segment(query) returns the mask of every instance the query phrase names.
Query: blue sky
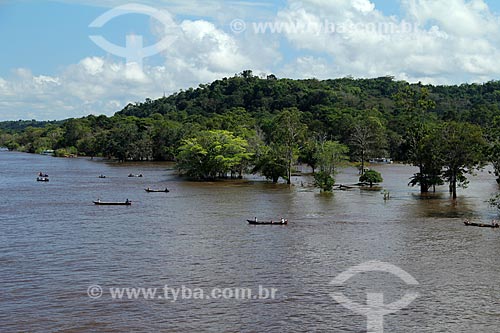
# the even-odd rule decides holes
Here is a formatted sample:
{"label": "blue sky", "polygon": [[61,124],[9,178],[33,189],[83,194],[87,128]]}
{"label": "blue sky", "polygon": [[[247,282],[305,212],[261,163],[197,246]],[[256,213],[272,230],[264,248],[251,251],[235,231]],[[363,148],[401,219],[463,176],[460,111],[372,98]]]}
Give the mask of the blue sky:
{"label": "blue sky", "polygon": [[[136,12],[114,18],[98,29],[89,27],[90,23],[108,11],[130,2],[114,0],[8,1],[0,1],[0,39],[3,50],[0,54],[0,120],[36,118],[42,120],[84,116],[91,113],[111,115],[129,103],[167,94],[251,69],[258,75],[275,74],[279,77],[326,79],[345,76],[372,77],[391,75],[399,79],[437,84],[454,84],[495,80],[500,77],[497,61],[500,55],[500,3],[492,0],[353,0],[203,1],[134,1],[167,16],[169,24]],[[102,48],[90,39],[89,35],[100,35],[113,44],[125,46],[127,36],[142,36],[145,47],[163,40],[165,44],[163,49],[137,63]],[[260,24],[272,24],[282,30],[261,32],[256,27]],[[397,30],[382,31],[389,24]],[[398,30],[410,26],[410,30]]]}

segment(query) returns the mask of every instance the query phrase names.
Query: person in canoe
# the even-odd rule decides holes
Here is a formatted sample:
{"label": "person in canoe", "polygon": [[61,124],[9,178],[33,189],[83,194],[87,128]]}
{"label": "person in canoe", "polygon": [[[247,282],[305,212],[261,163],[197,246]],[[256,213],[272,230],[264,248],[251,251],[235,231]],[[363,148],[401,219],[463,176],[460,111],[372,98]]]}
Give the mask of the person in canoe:
{"label": "person in canoe", "polygon": [[128,198],[127,198],[125,203],[128,204],[130,202]]}
{"label": "person in canoe", "polygon": [[285,220],[282,216],[281,218],[281,223],[284,224],[285,222]]}

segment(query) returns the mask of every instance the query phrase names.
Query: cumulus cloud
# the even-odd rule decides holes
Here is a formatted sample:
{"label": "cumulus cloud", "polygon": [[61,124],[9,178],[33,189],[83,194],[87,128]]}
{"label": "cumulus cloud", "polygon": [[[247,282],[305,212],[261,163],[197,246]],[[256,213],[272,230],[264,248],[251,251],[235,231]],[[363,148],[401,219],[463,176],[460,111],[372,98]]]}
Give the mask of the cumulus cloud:
{"label": "cumulus cloud", "polygon": [[[90,113],[111,115],[129,103],[167,94],[249,69],[257,73],[273,73],[280,77],[303,78],[333,78],[351,75],[355,77],[372,77],[392,75],[399,79],[439,84],[485,81],[500,77],[500,68],[496,64],[500,54],[500,19],[489,8],[485,0],[400,0],[402,11],[399,16],[387,15],[369,0],[288,0],[283,7],[272,6],[267,2],[243,1],[138,1],[143,4],[166,10],[174,15],[175,27],[165,27],[152,23],[153,33],[159,40],[166,35],[174,36],[174,43],[158,56],[154,66],[147,60],[142,68],[135,64],[126,64],[124,60],[113,55],[99,56],[84,54],[80,62],[62,68],[56,73],[34,74],[27,68],[12,69],[11,74],[0,78],[0,120],[25,118],[54,119],[83,116]],[[81,3],[109,7],[123,4],[124,1],[64,0],[64,2]],[[232,32],[230,22],[235,19],[243,19],[246,24],[245,31]]]}
{"label": "cumulus cloud", "polygon": [[[422,80],[429,83],[453,83],[498,78],[500,70],[495,64],[500,52],[498,37],[500,33],[499,19],[490,11],[484,0],[452,0],[448,1],[420,0],[401,0],[405,13],[402,17],[388,16],[377,10],[374,4],[368,0],[346,1],[313,0],[301,1],[290,0],[288,7],[278,13],[276,22],[290,26],[295,29],[284,29],[284,35],[296,48],[324,54],[319,61],[322,66],[312,64],[311,69],[317,68],[317,77],[351,75],[365,77],[393,75],[399,78],[413,81]],[[291,73],[289,64],[285,73],[299,77],[304,71],[303,67],[304,59],[299,58],[293,61],[298,64],[296,73]],[[325,72],[325,60],[332,66]]]}
{"label": "cumulus cloud", "polygon": [[[135,63],[128,63],[112,56],[104,57],[91,56],[83,58],[79,63],[67,66],[60,72],[52,76],[42,75],[33,75],[29,69],[21,68],[13,70],[9,77],[0,78],[0,119],[18,119],[22,118],[51,119],[83,116],[90,113],[111,115],[130,102],[142,101],[146,98],[158,98],[164,93],[170,93],[203,83],[207,83],[224,76],[230,76],[249,68],[260,68],[259,64],[266,61],[256,61],[247,55],[252,53],[244,50],[244,44],[232,35],[216,27],[213,23],[203,20],[186,20],[179,23],[177,29],[166,31],[155,31],[159,36],[163,33],[176,33],[174,44],[162,53],[163,64],[156,66],[145,65],[141,67]],[[265,46],[259,50],[264,53]]]}

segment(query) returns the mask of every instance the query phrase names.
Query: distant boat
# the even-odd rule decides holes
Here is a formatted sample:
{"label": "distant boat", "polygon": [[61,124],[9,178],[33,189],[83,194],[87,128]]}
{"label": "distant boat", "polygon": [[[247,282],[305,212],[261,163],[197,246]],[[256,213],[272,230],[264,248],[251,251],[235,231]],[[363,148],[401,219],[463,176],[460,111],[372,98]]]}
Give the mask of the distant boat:
{"label": "distant boat", "polygon": [[388,158],[374,158],[368,161],[371,163],[380,164],[391,164],[393,163],[392,159]]}
{"label": "distant boat", "polygon": [[484,228],[500,228],[500,227],[499,223],[484,224],[482,223],[474,223],[467,220],[465,220],[464,223],[467,226],[486,227]]}
{"label": "distant boat", "polygon": [[162,192],[166,193],[171,192],[167,189],[169,188],[166,188],[162,190],[157,190],[148,188],[144,190],[149,193],[162,193]]}
{"label": "distant boat", "polygon": [[284,220],[284,222],[278,221],[265,221],[261,222],[253,220],[247,220],[247,222],[251,225],[286,225],[288,224],[288,220]]}
{"label": "distant boat", "polygon": [[101,174],[101,175],[98,177],[102,179],[106,178],[106,176]]}
{"label": "distant boat", "polygon": [[143,177],[143,175],[141,174],[136,175],[132,174],[129,174],[128,177],[130,178],[137,177],[141,178],[139,177]]}
{"label": "distant boat", "polygon": [[96,205],[116,206],[129,206],[133,203],[127,199],[125,202],[104,202],[99,200],[95,201],[92,202]]}
{"label": "distant boat", "polygon": [[53,150],[47,149],[49,150],[45,150],[41,152],[41,155],[45,155],[50,156],[48,155],[53,155],[55,151]]}
{"label": "distant boat", "polygon": [[37,177],[37,181],[40,182],[49,182],[49,178],[47,177]]}

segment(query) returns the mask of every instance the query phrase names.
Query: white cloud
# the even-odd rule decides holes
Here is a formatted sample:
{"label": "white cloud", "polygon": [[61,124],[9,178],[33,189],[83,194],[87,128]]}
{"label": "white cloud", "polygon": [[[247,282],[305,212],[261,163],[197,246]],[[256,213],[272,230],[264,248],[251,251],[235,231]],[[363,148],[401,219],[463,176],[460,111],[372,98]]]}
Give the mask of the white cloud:
{"label": "white cloud", "polygon": [[[126,64],[124,59],[90,56],[83,59],[78,63],[66,67],[54,76],[34,75],[27,69],[21,68],[13,70],[11,76],[0,80],[0,119],[15,119],[26,118],[49,119],[85,116],[90,113],[111,115],[130,102],[142,101],[146,98],[159,98],[164,92],[168,94],[203,83],[207,83],[224,76],[231,76],[248,68],[261,69],[260,64],[265,64],[266,60],[257,61],[246,55],[252,53],[244,50],[246,46],[234,36],[223,31],[210,22],[202,20],[185,20],[179,24],[178,29],[170,29],[165,33],[177,33],[174,44],[161,54],[165,62],[158,66],[149,66],[145,64],[142,68],[133,63]],[[264,54],[274,51],[267,51],[263,45],[258,51]]]}
{"label": "white cloud", "polygon": [[[487,77],[491,79],[500,76],[500,68],[494,64],[500,53],[499,37],[500,33],[499,19],[490,12],[486,3],[481,0],[466,1],[462,0],[439,1],[429,0],[401,0],[407,15],[402,18],[384,15],[368,0],[346,1],[315,0],[301,1],[290,0],[288,7],[278,13],[276,22],[291,23],[293,27],[301,27],[300,31],[289,30],[284,33],[287,40],[293,44],[295,48],[322,54],[321,67],[325,67],[325,60],[332,66],[326,72],[333,76],[351,75],[365,77],[390,75],[415,81],[424,78],[426,82],[454,83]],[[286,73],[293,76],[303,76],[304,68],[300,64],[305,59],[296,59],[296,73],[290,72],[290,65],[286,66]],[[335,33],[327,29],[328,25],[334,26]],[[317,27],[324,28],[319,34]]]}
{"label": "white cloud", "polygon": [[[128,103],[161,96],[163,92],[167,94],[249,69],[257,73],[274,73],[280,77],[302,78],[315,77],[321,79],[346,76],[369,77],[392,75],[399,79],[441,84],[491,80],[500,77],[497,61],[500,57],[500,18],[489,9],[485,0],[400,0],[403,12],[400,17],[386,15],[369,0],[288,0],[287,5],[281,8],[266,2],[243,1],[152,1],[137,1],[173,13],[178,26],[167,28],[152,24],[153,32],[159,39],[167,34],[175,36],[175,42],[158,57],[155,67],[145,60],[144,71],[136,65],[125,65],[124,60],[111,55],[100,57],[86,53],[78,63],[61,68],[59,72],[35,75],[27,68],[13,69],[10,75],[0,78],[0,119],[36,118],[43,119],[78,117],[91,113],[112,115]],[[63,2],[91,4],[108,8],[124,4],[124,1],[63,0]],[[262,33],[254,30],[253,22],[265,22],[281,24],[280,31]],[[238,34],[230,32],[230,22],[237,17],[247,22],[247,30]]]}

